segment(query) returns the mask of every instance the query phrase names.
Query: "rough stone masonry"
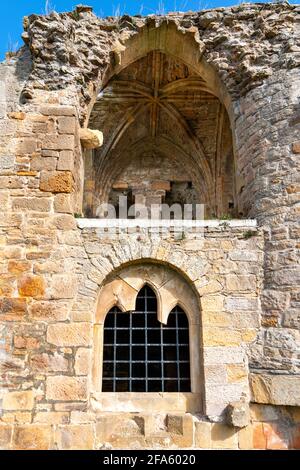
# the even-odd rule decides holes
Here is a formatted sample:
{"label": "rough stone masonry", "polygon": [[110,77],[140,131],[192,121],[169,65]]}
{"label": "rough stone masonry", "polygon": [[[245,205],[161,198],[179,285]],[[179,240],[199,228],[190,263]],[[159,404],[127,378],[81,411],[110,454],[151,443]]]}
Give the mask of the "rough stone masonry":
{"label": "rough stone masonry", "polygon": [[[0,327],[1,333],[0,446],[4,449],[196,448],[229,449],[300,449],[300,316],[299,219],[300,37],[300,6],[283,3],[252,3],[234,7],[164,15],[97,18],[90,7],[80,6],[68,13],[24,17],[23,47],[15,54],[10,52],[0,67]],[[150,282],[161,301],[161,315],[167,315],[176,303],[185,303],[190,324],[190,344],[196,352],[191,359],[191,393],[106,393],[101,391],[104,316],[115,303],[125,311],[132,310],[139,288]],[[185,188],[195,187],[195,197],[209,206],[209,217],[202,238],[188,228],[183,234],[171,228],[159,232],[141,227],[139,232],[119,229],[118,233],[97,229],[85,211],[99,194],[105,200],[113,189],[133,191],[135,197],[157,200],[175,197],[171,191],[180,182]],[[141,165],[141,175],[149,174],[149,185],[140,186],[131,173]],[[140,138],[147,143],[147,156],[139,153],[146,145],[136,146]],[[173,171],[169,163],[172,155],[177,162]],[[137,102],[141,94],[149,100]]]}

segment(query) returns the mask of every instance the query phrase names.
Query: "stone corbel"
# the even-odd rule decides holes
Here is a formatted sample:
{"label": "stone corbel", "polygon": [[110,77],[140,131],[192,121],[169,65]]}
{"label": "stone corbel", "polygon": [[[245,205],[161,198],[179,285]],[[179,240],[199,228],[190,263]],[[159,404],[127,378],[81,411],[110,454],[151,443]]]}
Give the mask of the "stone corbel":
{"label": "stone corbel", "polygon": [[80,140],[83,147],[83,148],[88,149],[95,149],[101,147],[103,143],[103,134],[102,132],[98,130],[94,130],[86,128],[81,128],[80,131]]}

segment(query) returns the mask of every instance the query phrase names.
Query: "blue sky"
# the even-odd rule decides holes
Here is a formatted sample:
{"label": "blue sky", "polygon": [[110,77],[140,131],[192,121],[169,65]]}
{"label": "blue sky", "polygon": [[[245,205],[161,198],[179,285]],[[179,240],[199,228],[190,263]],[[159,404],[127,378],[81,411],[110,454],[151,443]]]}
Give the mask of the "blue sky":
{"label": "blue sky", "polygon": [[[228,6],[237,4],[239,0],[165,0],[144,0],[140,1],[126,0],[115,0],[114,2],[102,0],[89,0],[85,1],[67,0],[48,0],[52,8],[59,12],[68,11],[72,10],[76,4],[82,3],[93,6],[95,13],[100,16],[105,16],[112,15],[118,11],[122,14],[127,13],[132,14],[136,14],[140,13],[145,15],[161,11],[165,12],[178,10],[183,11],[217,7],[218,6]],[[20,36],[23,30],[22,23],[22,18],[33,13],[40,14],[44,14],[45,10],[46,0],[11,0],[11,2],[1,4],[0,52],[0,60],[3,60],[6,50],[14,50],[18,47],[22,46],[23,42]],[[296,1],[290,1],[290,3],[300,3]]]}

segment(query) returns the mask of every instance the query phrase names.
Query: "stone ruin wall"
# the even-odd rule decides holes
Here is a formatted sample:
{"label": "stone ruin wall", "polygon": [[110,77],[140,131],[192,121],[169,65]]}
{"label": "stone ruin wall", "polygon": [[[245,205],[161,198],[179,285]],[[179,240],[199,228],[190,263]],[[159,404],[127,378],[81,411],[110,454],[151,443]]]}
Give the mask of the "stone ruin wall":
{"label": "stone ruin wall", "polygon": [[[74,12],[44,16],[32,15],[24,20],[24,48],[0,66],[0,156],[1,264],[0,295],[1,347],[1,405],[0,440],[2,448],[29,449],[131,447],[266,448],[298,448],[300,435],[299,322],[299,161],[300,145],[299,60],[300,54],[299,7],[286,4],[246,4],[237,7],[155,17],[97,18],[88,7],[78,7]],[[202,245],[191,234],[180,240],[170,233],[154,238],[148,233],[126,234],[117,240],[104,234],[100,244],[93,230],[82,228],[73,214],[81,213],[84,171],[80,128],[88,126],[89,116],[98,93],[112,70],[119,67],[130,44],[148,47],[137,38],[162,28],[177,43],[178,53],[188,54],[188,44],[196,42],[203,73],[214,71],[221,97],[230,117],[235,148],[237,185],[240,189],[239,201],[249,216],[258,219],[259,228],[249,235],[249,230],[225,225],[209,229]],[[95,303],[106,276],[121,266],[144,260],[154,260],[183,272],[201,298],[203,371],[203,414],[185,413],[170,409],[158,411],[156,423],[151,421],[147,413],[108,414],[94,408],[91,398],[93,335]],[[241,429],[225,424],[224,407],[242,397],[251,402],[249,424]],[[112,419],[112,429],[106,423]]]}

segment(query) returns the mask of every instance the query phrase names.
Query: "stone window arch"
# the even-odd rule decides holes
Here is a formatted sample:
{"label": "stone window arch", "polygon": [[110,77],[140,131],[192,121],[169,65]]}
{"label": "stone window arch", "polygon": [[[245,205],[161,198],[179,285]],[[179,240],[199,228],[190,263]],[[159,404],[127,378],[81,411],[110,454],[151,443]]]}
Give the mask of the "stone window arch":
{"label": "stone window arch", "polygon": [[[169,398],[175,410],[188,411],[201,411],[203,395],[203,375],[200,308],[197,294],[189,283],[178,272],[168,266],[146,262],[118,269],[107,278],[99,293],[94,326],[94,346],[92,388],[92,403],[99,409],[119,409],[116,400],[126,401],[126,406],[132,411],[144,409],[141,403],[142,395],[148,396],[152,393],[157,395],[157,399],[164,401],[161,405],[163,410],[170,405]],[[155,384],[147,387],[145,379],[146,373],[139,377],[141,382],[137,384],[131,367],[129,359],[124,359],[124,369],[119,362],[117,374],[116,368],[122,347],[114,335],[118,335],[117,321],[121,320],[124,324],[126,345],[129,354],[135,344],[133,337],[129,336],[132,319],[137,319],[137,312],[149,312],[149,308],[145,308],[145,290],[152,295],[150,314],[153,316],[151,326],[155,323],[156,333],[163,336],[158,344],[162,349],[156,362],[160,364],[160,372]],[[173,335],[178,336],[170,340],[173,350],[169,355],[170,370],[162,372],[164,365],[164,343],[168,344],[163,335]],[[122,377],[123,373],[123,387],[116,384]],[[176,321],[181,323],[181,328],[176,328]],[[176,374],[171,377],[171,368],[174,372],[176,366]],[[180,334],[184,339],[180,344]],[[147,361],[142,359],[143,365]],[[143,338],[144,346],[146,342]]]}
{"label": "stone window arch", "polygon": [[157,301],[155,293],[147,282],[139,292],[136,299],[136,310],[122,313],[118,307],[113,307],[106,316],[104,324],[103,366],[102,392],[190,392],[189,324],[185,312],[177,305],[169,314],[167,325],[163,325],[157,318]]}

